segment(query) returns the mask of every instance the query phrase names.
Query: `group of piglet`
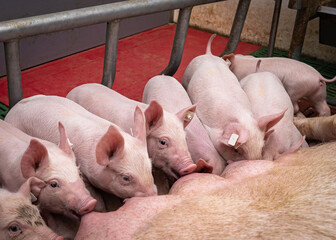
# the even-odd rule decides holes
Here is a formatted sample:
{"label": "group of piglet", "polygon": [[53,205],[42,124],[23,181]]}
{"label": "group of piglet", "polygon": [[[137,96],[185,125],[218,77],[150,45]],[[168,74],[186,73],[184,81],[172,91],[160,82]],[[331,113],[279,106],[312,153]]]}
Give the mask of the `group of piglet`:
{"label": "group of piglet", "polygon": [[[238,202],[234,192],[241,189],[252,191],[246,184],[247,180],[261,175],[277,167],[295,163],[306,165],[300,154],[306,151],[319,152],[318,148],[309,149],[305,137],[317,140],[327,141],[335,139],[335,134],[329,132],[329,138],[321,133],[328,130],[328,126],[322,131],[316,129],[324,124],[318,119],[294,119],[294,114],[298,112],[298,100],[306,96],[321,116],[330,116],[330,110],[326,102],[326,82],[335,80],[324,79],[316,70],[296,60],[277,58],[258,58],[231,54],[222,58],[212,55],[210,48],[214,35],[208,41],[206,53],[193,59],[188,66],[183,77],[182,84],[173,77],[161,75],[151,78],[145,86],[142,102],[132,100],[100,84],[85,84],[72,89],[66,97],[37,95],[21,100],[8,113],[4,121],[0,121],[0,186],[4,188],[0,190],[0,239],[47,239],[51,240],[74,239],[161,239],[164,229],[156,230],[158,235],[145,234],[143,229],[160,223],[148,223],[164,212],[174,212],[178,217],[175,207],[185,213],[180,218],[188,218],[191,225],[171,226],[172,239],[195,239],[202,235],[192,235],[191,231],[201,215],[195,205],[210,204],[206,197],[225,199],[225,195],[230,195],[230,200]],[[212,236],[209,228],[209,235],[200,238],[223,239],[225,230]],[[277,174],[278,177],[296,178],[287,169],[285,174]],[[253,191],[258,191],[258,185],[268,186],[266,182],[256,182]],[[223,190],[222,194],[212,195],[219,189]],[[227,229],[228,239],[234,236]],[[219,213],[220,219],[226,217]]]}

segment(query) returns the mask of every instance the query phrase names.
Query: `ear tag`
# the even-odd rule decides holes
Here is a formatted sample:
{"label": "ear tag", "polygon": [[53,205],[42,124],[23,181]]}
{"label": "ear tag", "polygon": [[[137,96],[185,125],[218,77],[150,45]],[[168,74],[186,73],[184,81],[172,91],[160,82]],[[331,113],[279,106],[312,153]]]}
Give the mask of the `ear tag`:
{"label": "ear tag", "polygon": [[190,122],[192,119],[194,115],[194,112],[189,111],[185,114],[184,121]]}
{"label": "ear tag", "polygon": [[67,141],[70,147],[71,147],[72,149],[73,145],[70,141],[68,137],[67,140]]}
{"label": "ear tag", "polygon": [[228,142],[229,145],[234,146],[235,146],[236,143],[239,137],[239,135],[233,133],[230,138]]}
{"label": "ear tag", "polygon": [[228,58],[226,59],[225,60],[225,61],[228,67],[230,67],[231,63],[231,62]]}
{"label": "ear tag", "polygon": [[30,199],[33,204],[35,201],[37,201],[37,199],[34,194],[30,192]]}

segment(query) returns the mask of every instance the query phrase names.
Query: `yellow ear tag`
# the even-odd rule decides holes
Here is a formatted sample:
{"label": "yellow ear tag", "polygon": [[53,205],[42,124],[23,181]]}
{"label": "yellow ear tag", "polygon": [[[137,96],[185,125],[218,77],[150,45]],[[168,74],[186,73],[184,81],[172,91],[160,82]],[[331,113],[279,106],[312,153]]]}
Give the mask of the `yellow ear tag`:
{"label": "yellow ear tag", "polygon": [[194,112],[189,111],[185,114],[184,121],[190,122],[192,119],[194,115]]}
{"label": "yellow ear tag", "polygon": [[230,138],[228,142],[229,145],[234,146],[235,146],[236,143],[239,137],[239,135],[233,133]]}

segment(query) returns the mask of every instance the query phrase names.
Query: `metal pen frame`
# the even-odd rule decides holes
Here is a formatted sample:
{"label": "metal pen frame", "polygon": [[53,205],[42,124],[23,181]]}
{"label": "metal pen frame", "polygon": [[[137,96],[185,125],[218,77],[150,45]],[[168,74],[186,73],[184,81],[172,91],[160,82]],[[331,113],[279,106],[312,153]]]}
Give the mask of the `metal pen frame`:
{"label": "metal pen frame", "polygon": [[180,64],[181,60],[192,7],[198,5],[222,1],[224,0],[129,0],[120,2],[113,3],[60,12],[0,22],[0,42],[4,42],[8,86],[9,106],[10,108],[23,98],[20,65],[19,61],[20,57],[20,45],[19,40],[27,37],[72,29],[107,22],[104,64],[102,82],[105,86],[112,87],[114,80],[116,68],[116,62],[118,46],[118,38],[119,24],[122,19],[171,10],[180,9],[180,13],[175,34],[171,57],[168,66],[161,72],[168,75],[173,75],[177,70]]}

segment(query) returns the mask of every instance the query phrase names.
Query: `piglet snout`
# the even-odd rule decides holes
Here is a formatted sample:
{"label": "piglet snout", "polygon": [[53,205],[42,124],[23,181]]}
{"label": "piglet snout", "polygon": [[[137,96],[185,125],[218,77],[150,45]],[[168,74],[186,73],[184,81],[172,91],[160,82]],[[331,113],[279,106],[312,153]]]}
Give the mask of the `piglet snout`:
{"label": "piglet snout", "polygon": [[94,208],[97,202],[97,200],[90,198],[84,202],[82,207],[80,208],[78,212],[81,216],[86,214],[92,211],[93,211]]}
{"label": "piglet snout", "polygon": [[65,239],[61,236],[54,236],[49,240],[63,240]]}
{"label": "piglet snout", "polygon": [[157,194],[157,189],[156,187],[146,192],[136,192],[134,196],[137,197],[141,197],[156,196]]}
{"label": "piglet snout", "polygon": [[197,168],[196,164],[191,164],[185,168],[181,169],[179,172],[180,175],[183,176],[191,173],[195,171],[194,170]]}

